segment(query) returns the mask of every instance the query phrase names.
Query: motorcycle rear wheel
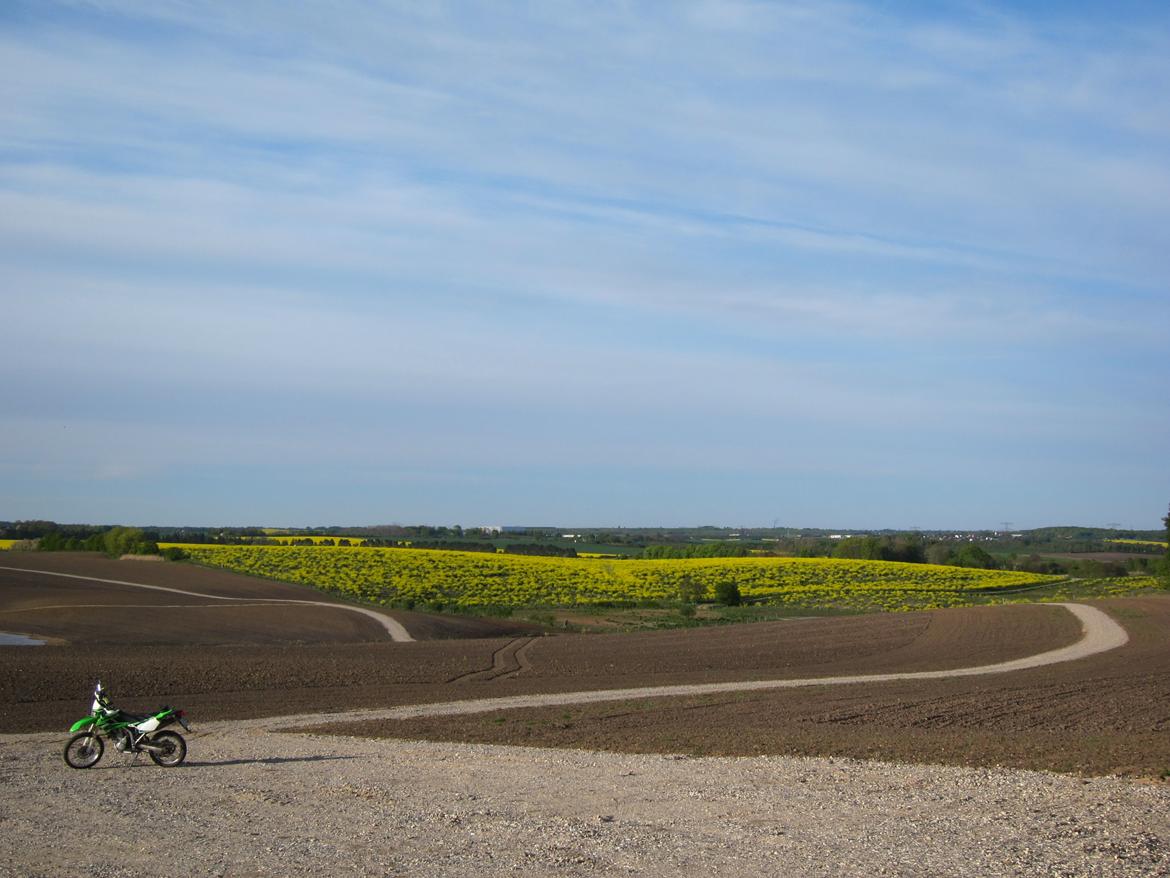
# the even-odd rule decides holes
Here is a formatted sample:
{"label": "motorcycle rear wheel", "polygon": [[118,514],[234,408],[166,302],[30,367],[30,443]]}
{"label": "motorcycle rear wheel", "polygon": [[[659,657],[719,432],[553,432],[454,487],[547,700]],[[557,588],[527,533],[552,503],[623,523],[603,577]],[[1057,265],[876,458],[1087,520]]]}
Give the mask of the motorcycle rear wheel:
{"label": "motorcycle rear wheel", "polygon": [[101,759],[104,751],[104,745],[100,737],[92,732],[87,731],[76,734],[66,743],[63,754],[65,763],[74,769],[84,769],[92,767]]}
{"label": "motorcycle rear wheel", "polygon": [[154,745],[164,748],[160,753],[153,750],[148,751],[150,758],[158,765],[164,767],[175,767],[184,761],[187,750],[186,743],[182,736],[170,730],[157,733],[151,737],[150,742]]}

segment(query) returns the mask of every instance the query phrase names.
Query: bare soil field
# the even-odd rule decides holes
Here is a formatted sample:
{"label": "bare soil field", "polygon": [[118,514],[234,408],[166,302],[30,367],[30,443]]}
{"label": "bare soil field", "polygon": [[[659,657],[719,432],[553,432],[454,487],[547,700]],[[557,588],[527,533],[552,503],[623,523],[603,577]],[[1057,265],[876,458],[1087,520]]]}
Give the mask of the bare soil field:
{"label": "bare soil field", "polygon": [[[55,553],[20,552],[0,554],[0,630],[38,635],[79,645],[89,643],[150,643],[154,644],[314,642],[327,643],[384,642],[387,638],[383,627],[355,612],[323,612],[319,606],[285,607],[288,612],[269,621],[264,613],[243,613],[239,620],[231,618],[245,607],[237,601],[305,601],[348,606],[327,594],[307,586],[267,580],[189,564],[113,560],[94,553],[63,552]],[[500,636],[540,633],[540,627],[518,621],[437,615],[379,608],[380,612],[403,623],[417,640]],[[108,579],[201,594],[205,597],[112,584]],[[74,577],[92,577],[94,581],[18,572],[3,567],[32,569]],[[88,621],[86,617],[105,616],[102,622]],[[192,607],[206,608],[192,613]]]}
{"label": "bare soil field", "polygon": [[[0,648],[0,732],[61,730],[85,711],[94,680],[100,676],[122,707],[147,710],[164,701],[184,707],[196,720],[227,720],[515,695],[720,681],[818,677],[957,668],[1018,658],[1068,644],[1079,638],[1079,622],[1060,607],[1033,605],[784,621],[676,631],[537,637],[498,621],[392,613],[417,637],[483,632],[485,624],[504,636],[389,643],[377,625],[356,614],[290,605],[219,605],[169,593],[0,571],[0,630],[46,633],[73,645]],[[1170,764],[1170,599],[1156,597],[1101,602],[1130,632],[1131,642],[1121,649],[1076,662],[991,677],[809,688],[791,691],[526,710],[336,726],[337,733],[629,751],[729,755],[784,754],[844,755],[904,761],[1013,766],[1158,777]],[[317,591],[179,564],[138,564],[77,555],[32,553],[2,558],[9,564],[135,582],[232,597],[321,600]],[[118,610],[78,608],[78,602],[120,605]]]}
{"label": "bare soil field", "polygon": [[[649,753],[666,752],[722,756],[771,754],[840,756],[891,761],[1028,768],[1097,775],[1112,774],[1165,780],[1170,777],[1170,597],[1107,600],[1098,604],[1122,623],[1132,637],[1127,646],[1083,660],[995,676],[815,687],[769,692],[538,708],[465,715],[333,724],[329,730],[344,734]],[[931,623],[912,643],[861,659],[867,667],[916,667],[932,653],[941,664],[990,645],[970,642],[978,626],[974,610],[927,613]],[[1001,607],[999,634],[1010,630],[1023,642],[1045,607]],[[830,665],[837,671],[851,662],[838,656],[816,665],[818,678]],[[789,676],[803,675],[807,667],[793,668]]]}
{"label": "bare soil field", "polygon": [[1102,552],[1089,552],[1075,553],[1045,552],[1031,553],[1039,557],[1060,560],[1079,561],[1088,560],[1123,563],[1135,559],[1144,559],[1150,561],[1157,561],[1163,557],[1163,553],[1151,552],[1139,552],[1106,551]]}

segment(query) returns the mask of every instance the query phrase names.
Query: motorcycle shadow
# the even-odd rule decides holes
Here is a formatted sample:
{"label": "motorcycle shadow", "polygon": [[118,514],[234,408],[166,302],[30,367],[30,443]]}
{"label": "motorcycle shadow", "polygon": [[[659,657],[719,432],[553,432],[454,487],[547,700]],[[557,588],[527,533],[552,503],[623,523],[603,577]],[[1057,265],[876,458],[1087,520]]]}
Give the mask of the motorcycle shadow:
{"label": "motorcycle shadow", "polygon": [[312,756],[282,757],[273,756],[250,759],[231,759],[214,761],[208,760],[200,761],[188,760],[178,767],[205,768],[223,767],[245,765],[270,765],[324,761],[353,759],[358,757],[344,755],[316,755]]}

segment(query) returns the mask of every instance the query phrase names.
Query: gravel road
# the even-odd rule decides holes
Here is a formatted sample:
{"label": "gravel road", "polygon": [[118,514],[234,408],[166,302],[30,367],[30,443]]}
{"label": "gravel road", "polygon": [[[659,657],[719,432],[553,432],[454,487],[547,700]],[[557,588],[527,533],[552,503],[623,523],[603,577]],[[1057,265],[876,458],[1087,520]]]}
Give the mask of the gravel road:
{"label": "gravel road", "polygon": [[436,876],[573,875],[981,876],[1170,876],[1170,790],[1162,785],[1037,773],[778,757],[691,758],[392,741],[278,733],[217,722],[195,730],[186,766],[167,770],[142,761],[125,770],[125,758],[109,749],[97,768],[73,771],[60,761],[61,735],[0,737],[0,875],[129,878],[175,874],[220,876],[421,875]]}

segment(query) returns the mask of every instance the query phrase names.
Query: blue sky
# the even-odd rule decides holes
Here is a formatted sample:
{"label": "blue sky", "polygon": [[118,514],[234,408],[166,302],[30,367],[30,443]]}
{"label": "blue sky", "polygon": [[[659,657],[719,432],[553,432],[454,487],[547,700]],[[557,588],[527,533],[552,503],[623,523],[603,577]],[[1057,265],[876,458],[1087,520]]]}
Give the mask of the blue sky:
{"label": "blue sky", "polygon": [[724,2],[635,3],[223,3],[107,1],[7,3],[0,13],[0,360],[0,519],[309,526],[372,523],[890,527],[1024,527],[1072,523],[1157,528],[1170,496],[1170,13],[1163,4]]}

